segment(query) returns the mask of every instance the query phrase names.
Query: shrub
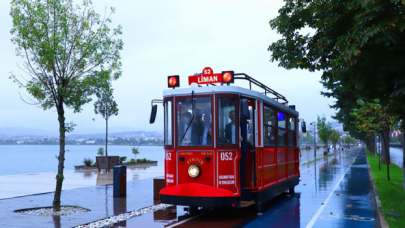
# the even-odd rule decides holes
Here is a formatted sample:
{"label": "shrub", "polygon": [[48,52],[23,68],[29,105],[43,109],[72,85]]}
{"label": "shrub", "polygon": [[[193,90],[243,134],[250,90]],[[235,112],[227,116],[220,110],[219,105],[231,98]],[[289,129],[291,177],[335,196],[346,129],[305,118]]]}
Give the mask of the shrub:
{"label": "shrub", "polygon": [[121,163],[122,163],[127,160],[127,157],[126,156],[122,156],[119,158]]}
{"label": "shrub", "polygon": [[93,164],[93,160],[89,158],[85,159],[87,158],[84,158],[83,163],[85,166],[91,166]]}
{"label": "shrub", "polygon": [[141,162],[141,159],[138,159],[136,160],[138,164],[139,163]]}
{"label": "shrub", "polygon": [[135,164],[136,163],[135,159],[131,159],[131,160],[126,163]]}
{"label": "shrub", "polygon": [[91,165],[93,166],[97,166],[97,162],[95,162]]}
{"label": "shrub", "polygon": [[143,161],[141,162],[145,162],[149,161],[145,158],[141,160]]}

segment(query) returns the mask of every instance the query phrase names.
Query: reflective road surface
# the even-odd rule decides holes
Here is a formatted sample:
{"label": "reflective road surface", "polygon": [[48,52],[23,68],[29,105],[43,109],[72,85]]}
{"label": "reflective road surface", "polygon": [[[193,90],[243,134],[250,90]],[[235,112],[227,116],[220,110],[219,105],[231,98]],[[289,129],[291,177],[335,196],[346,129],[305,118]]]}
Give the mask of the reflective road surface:
{"label": "reflective road surface", "polygon": [[191,214],[184,211],[184,207],[174,206],[164,210],[134,218],[109,227],[219,227],[223,228],[228,227],[328,227],[380,227],[373,195],[369,178],[364,148],[353,148],[343,152],[339,152],[328,158],[300,167],[301,173],[301,182],[295,189],[296,194],[283,194],[268,202],[260,214],[255,208],[202,210]]}

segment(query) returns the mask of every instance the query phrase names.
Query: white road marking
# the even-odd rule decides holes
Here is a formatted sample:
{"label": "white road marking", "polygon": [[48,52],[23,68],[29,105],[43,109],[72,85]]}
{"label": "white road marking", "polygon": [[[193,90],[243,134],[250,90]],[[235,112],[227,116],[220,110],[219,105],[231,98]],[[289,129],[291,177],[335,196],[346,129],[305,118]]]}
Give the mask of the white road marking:
{"label": "white road marking", "polygon": [[331,198],[334,194],[341,181],[343,180],[346,174],[356,159],[359,153],[358,153],[349,166],[345,172],[334,187],[327,198],[322,206],[321,206],[313,217],[310,221],[306,227],[307,228],[311,228],[319,217],[322,212]]}
{"label": "white road marking", "polygon": [[182,224],[189,221],[190,220],[191,220],[205,213],[200,213],[202,214],[199,214],[189,218],[182,221],[166,227],[167,228],[171,228]]}

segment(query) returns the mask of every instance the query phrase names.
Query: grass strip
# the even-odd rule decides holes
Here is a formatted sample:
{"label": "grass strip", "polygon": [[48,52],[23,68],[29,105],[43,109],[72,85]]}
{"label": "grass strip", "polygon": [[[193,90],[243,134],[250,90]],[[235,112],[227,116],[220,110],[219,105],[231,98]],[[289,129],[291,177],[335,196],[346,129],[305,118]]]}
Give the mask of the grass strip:
{"label": "grass strip", "polygon": [[[379,170],[378,163],[378,156],[373,156],[368,149],[366,149],[367,157],[372,173],[377,190],[378,195],[382,205],[385,219],[389,225],[390,228],[405,228],[405,191],[403,188],[403,173],[402,169],[393,163],[390,164],[390,182],[387,178],[387,168],[385,164],[381,164],[381,170]],[[388,215],[388,212],[398,212],[403,215],[399,217],[392,217]]]}
{"label": "grass strip", "polygon": [[304,165],[309,164],[313,162],[318,161],[324,158],[330,157],[331,156],[335,154],[329,154],[331,155],[327,155],[323,157],[313,160],[306,162],[300,165]]}

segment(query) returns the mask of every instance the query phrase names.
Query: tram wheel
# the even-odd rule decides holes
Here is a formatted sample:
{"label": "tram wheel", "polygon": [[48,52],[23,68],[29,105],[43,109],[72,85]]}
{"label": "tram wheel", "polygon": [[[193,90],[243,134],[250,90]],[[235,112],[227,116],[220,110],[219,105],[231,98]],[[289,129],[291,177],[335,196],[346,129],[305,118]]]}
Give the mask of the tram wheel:
{"label": "tram wheel", "polygon": [[295,186],[290,188],[289,187],[289,192],[290,194],[294,194],[295,192]]}

